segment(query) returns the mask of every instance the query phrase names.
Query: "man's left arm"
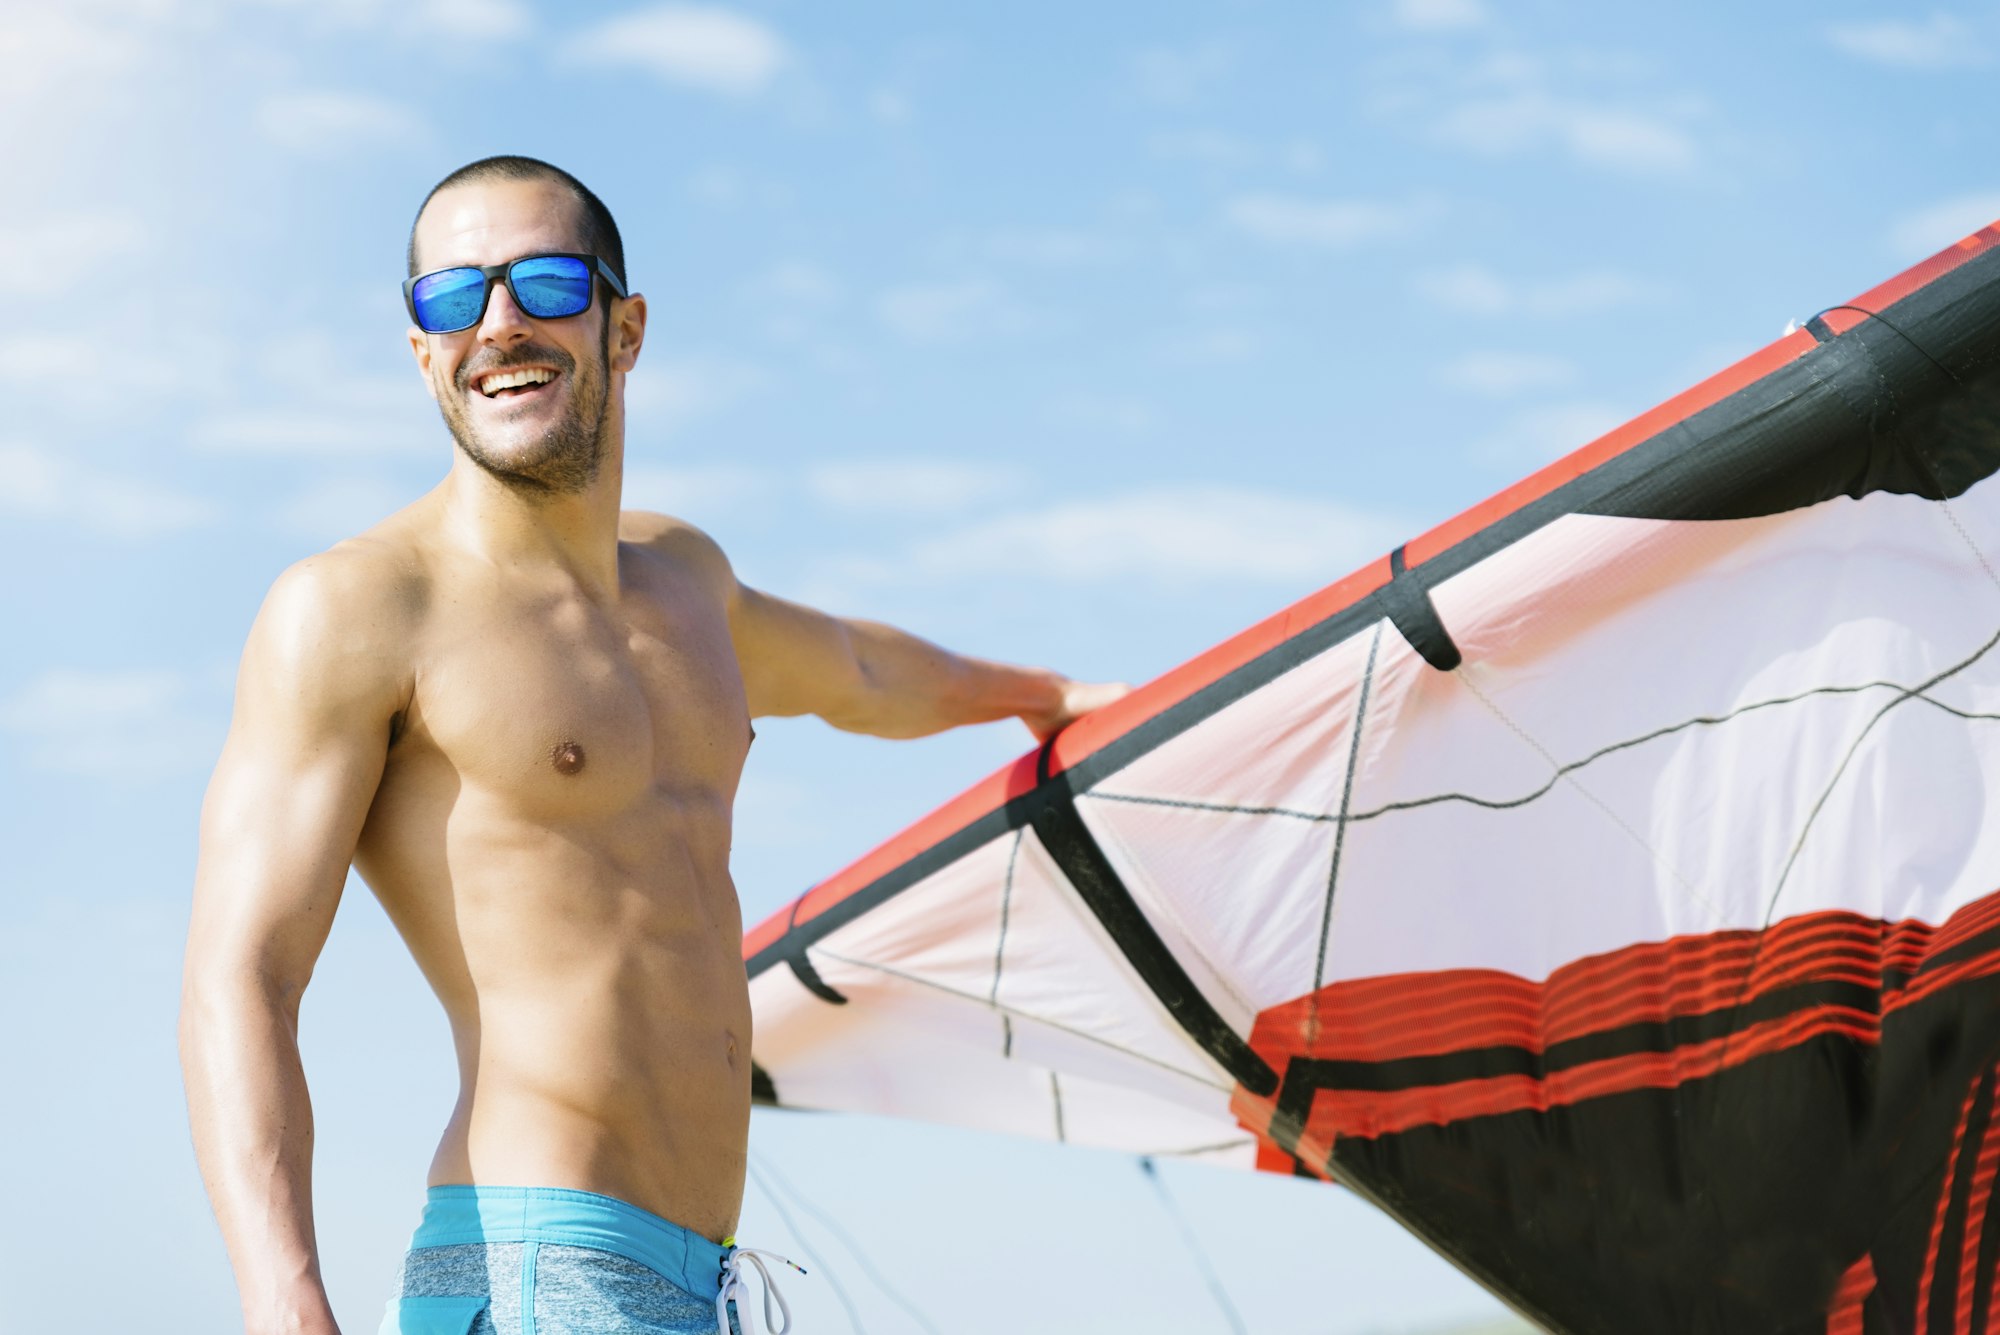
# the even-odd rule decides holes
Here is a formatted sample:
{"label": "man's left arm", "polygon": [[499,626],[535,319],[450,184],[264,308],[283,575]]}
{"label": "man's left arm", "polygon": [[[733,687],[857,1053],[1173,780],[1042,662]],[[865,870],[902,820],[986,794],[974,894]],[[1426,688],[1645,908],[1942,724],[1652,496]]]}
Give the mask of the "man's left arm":
{"label": "man's left arm", "polygon": [[834,616],[739,583],[719,545],[693,526],[658,515],[626,512],[626,535],[698,570],[725,603],[752,717],[814,715],[843,730],[891,738],[919,737],[962,725],[1017,717],[1042,741],[1073,719],[1130,691],[1123,683],[1079,683],[1051,670],[1013,665],[957,654],[919,637],[878,622]]}
{"label": "man's left arm", "polygon": [[879,622],[833,616],[740,584],[736,586],[730,620],[753,716],[813,714],[844,730],[891,738],[919,737],[961,725],[1018,717],[1042,741],[1076,717],[1125,694],[1130,687],[1114,683],[1079,683],[1047,669],[1011,665],[954,653],[924,639]]}

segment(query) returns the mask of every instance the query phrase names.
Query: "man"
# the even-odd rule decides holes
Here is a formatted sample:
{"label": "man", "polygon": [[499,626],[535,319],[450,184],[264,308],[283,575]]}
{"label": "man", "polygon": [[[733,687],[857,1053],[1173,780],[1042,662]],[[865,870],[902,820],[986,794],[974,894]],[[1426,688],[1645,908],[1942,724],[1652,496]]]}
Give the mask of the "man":
{"label": "man", "polygon": [[446,177],[421,207],[410,237],[410,348],[458,446],[442,484],[378,526],[282,573],[257,616],[242,658],[232,727],[204,802],[180,1042],[196,1150],[237,1277],[247,1332],[334,1332],[314,1245],[310,1187],[312,1117],[296,1041],[297,1010],[351,864],[370,883],[450,1017],[462,1090],[429,1172],[430,1196],[385,1332],[714,1330],[745,1254],[727,1246],[741,1207],[750,1098],[750,1019],[738,904],[728,868],[733,798],[757,716],[813,713],[846,730],[903,738],[1014,715],[1041,739],[1125,689],[962,657],[880,624],[834,618],[741,585],[714,541],[681,520],[620,509],[625,384],[644,343],[646,302],[628,291],[617,227],[599,200],[565,172],[528,158],[490,158]]}

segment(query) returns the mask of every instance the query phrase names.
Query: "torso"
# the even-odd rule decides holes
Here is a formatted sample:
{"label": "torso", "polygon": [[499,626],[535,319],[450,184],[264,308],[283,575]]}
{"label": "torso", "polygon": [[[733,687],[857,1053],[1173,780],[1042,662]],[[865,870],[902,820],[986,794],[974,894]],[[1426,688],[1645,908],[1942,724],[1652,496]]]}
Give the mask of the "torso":
{"label": "torso", "polygon": [[[751,735],[742,680],[719,590],[666,544],[621,542],[617,595],[597,601],[560,574],[506,572],[425,543],[413,522],[407,532],[421,627],[410,646],[414,688],[387,751],[387,764],[354,860],[399,929],[450,1017],[462,1093],[434,1160],[430,1182],[572,1187],[616,1196],[718,1240],[733,1230],[743,1187],[750,1094],[750,1018],[738,903],[728,869],[732,803]],[[398,542],[397,520],[379,533]]]}

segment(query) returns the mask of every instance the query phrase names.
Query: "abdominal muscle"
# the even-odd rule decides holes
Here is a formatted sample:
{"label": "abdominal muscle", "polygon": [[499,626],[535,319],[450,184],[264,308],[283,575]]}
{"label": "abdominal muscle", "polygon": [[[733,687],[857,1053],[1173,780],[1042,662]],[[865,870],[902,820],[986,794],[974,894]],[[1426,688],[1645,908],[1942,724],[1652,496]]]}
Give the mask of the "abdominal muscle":
{"label": "abdominal muscle", "polygon": [[613,824],[643,833],[636,845],[609,829],[553,829],[530,822],[480,821],[460,795],[433,879],[410,874],[423,858],[382,857],[388,846],[436,846],[438,842],[364,837],[376,857],[357,860],[447,1010],[462,1088],[430,1170],[429,1183],[561,1187],[609,1194],[719,1242],[735,1229],[743,1189],[750,1102],[750,1014],[736,895],[727,871],[727,804],[646,801]]}

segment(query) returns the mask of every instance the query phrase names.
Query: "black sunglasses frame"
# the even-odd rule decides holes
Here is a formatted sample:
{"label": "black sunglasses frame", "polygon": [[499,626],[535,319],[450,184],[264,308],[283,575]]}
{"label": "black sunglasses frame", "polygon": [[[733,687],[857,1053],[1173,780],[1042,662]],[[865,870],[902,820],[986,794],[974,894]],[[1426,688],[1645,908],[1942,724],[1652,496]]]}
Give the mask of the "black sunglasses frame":
{"label": "black sunglasses frame", "polygon": [[[538,252],[490,266],[454,265],[407,278],[402,285],[406,308],[413,324],[428,334],[448,334],[472,328],[483,321],[495,283],[505,281],[514,304],[532,319],[569,317],[536,317],[525,310],[513,281],[512,270],[515,265],[532,260],[558,258],[585,261],[617,296],[623,298],[629,294],[602,257],[586,253]],[[483,275],[484,285],[476,317],[466,324],[450,329],[426,329],[417,314],[414,295],[415,286],[426,278],[460,270],[473,270]],[[589,303],[575,314],[585,314],[590,308]],[[596,301],[593,283],[592,302]]]}

